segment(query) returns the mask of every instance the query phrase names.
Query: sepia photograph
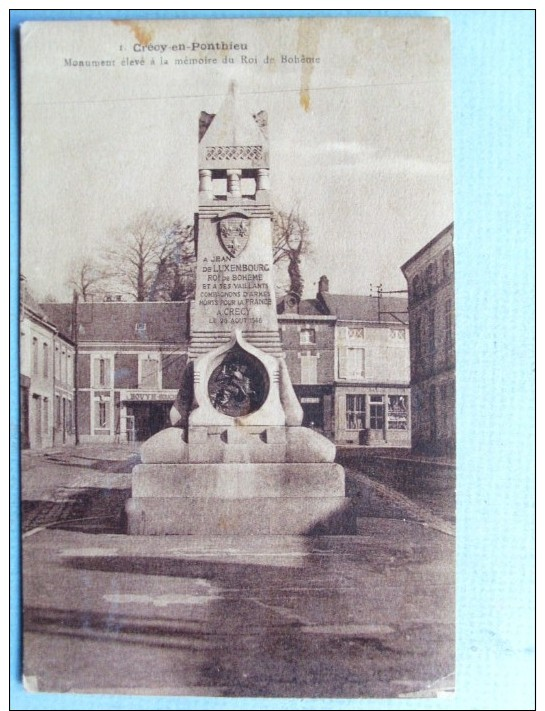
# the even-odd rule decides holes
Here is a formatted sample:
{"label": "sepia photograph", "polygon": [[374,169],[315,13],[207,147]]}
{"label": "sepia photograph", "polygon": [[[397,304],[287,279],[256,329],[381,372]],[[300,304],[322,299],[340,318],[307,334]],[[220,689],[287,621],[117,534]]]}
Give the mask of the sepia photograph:
{"label": "sepia photograph", "polygon": [[22,568],[22,675],[27,692],[241,698],[445,699],[455,695],[456,353],[450,25],[446,18],[287,18],[25,22],[20,31],[21,200],[19,321]]}

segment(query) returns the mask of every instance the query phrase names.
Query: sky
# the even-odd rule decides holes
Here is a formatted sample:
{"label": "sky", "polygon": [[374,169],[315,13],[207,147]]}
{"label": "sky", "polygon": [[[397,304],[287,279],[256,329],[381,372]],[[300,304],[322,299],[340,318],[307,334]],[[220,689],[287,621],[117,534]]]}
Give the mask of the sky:
{"label": "sky", "polygon": [[[312,250],[303,263],[306,298],[314,295],[320,275],[327,274],[333,293],[369,294],[371,284],[402,290],[406,285],[399,266],[453,220],[449,26],[445,18],[300,19],[147,21],[136,23],[118,22],[28,23],[22,35],[22,191],[21,268],[31,289],[42,299],[48,293],[63,301],[71,297],[66,283],[73,261],[83,254],[103,254],[126,224],[141,211],[150,210],[191,222],[198,205],[197,126],[201,110],[216,114],[233,78],[238,82],[240,99],[251,113],[268,111],[272,202],[281,209],[297,206],[310,227]],[[247,49],[211,49],[202,45],[221,43],[247,45]],[[217,64],[175,64],[175,60],[214,59]],[[103,66],[79,67],[78,61],[106,62]],[[281,61],[303,56],[320,60],[312,62]]]}

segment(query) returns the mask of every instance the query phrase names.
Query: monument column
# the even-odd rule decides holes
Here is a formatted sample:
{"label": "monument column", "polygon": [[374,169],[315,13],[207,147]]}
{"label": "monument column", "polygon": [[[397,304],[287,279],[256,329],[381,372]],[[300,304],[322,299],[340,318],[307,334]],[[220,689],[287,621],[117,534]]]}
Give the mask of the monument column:
{"label": "monument column", "polygon": [[228,195],[232,198],[241,198],[241,186],[240,182],[242,171],[240,170],[227,170],[227,189]]}
{"label": "monument column", "polygon": [[270,187],[269,173],[269,169],[257,169],[257,174],[256,191],[268,191]]}
{"label": "monument column", "polygon": [[199,192],[201,196],[207,199],[211,199],[213,197],[212,186],[212,170],[202,169],[199,172]]}

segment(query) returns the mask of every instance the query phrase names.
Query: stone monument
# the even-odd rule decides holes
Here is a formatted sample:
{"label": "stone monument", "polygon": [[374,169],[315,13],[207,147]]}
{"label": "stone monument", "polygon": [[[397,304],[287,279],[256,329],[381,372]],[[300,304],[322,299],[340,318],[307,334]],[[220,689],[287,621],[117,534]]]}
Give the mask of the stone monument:
{"label": "stone monument", "polygon": [[159,432],[141,446],[142,463],[133,470],[132,497],[127,504],[128,528],[130,534],[286,534],[351,532],[353,525],[342,466],[334,463],[335,446],[319,433],[301,426],[303,415],[286,367],[279,334],[274,293],[267,113],[252,114],[243,110],[236,97],[236,88],[233,84],[218,114],[201,113],[199,124],[199,210],[196,222],[197,256],[196,300],[192,306],[189,360],[176,403],[171,410],[172,427]]}

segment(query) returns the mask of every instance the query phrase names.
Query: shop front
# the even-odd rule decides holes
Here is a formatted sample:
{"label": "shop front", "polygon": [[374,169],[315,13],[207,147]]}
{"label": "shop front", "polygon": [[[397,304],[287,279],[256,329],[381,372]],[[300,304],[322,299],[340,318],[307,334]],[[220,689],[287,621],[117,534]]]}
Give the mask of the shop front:
{"label": "shop front", "polygon": [[328,436],[333,436],[332,390],[331,386],[323,385],[294,385],[294,389],[303,410],[303,426],[318,430]]}
{"label": "shop front", "polygon": [[178,392],[169,390],[156,392],[121,392],[120,399],[121,403],[120,422],[120,436],[122,440],[131,441],[145,441],[161,430],[170,426],[170,410]]}
{"label": "shop front", "polygon": [[340,444],[380,447],[386,446],[395,447],[411,447],[410,430],[410,401],[408,388],[355,387],[337,388],[335,397],[336,405],[336,426],[335,439]]}

